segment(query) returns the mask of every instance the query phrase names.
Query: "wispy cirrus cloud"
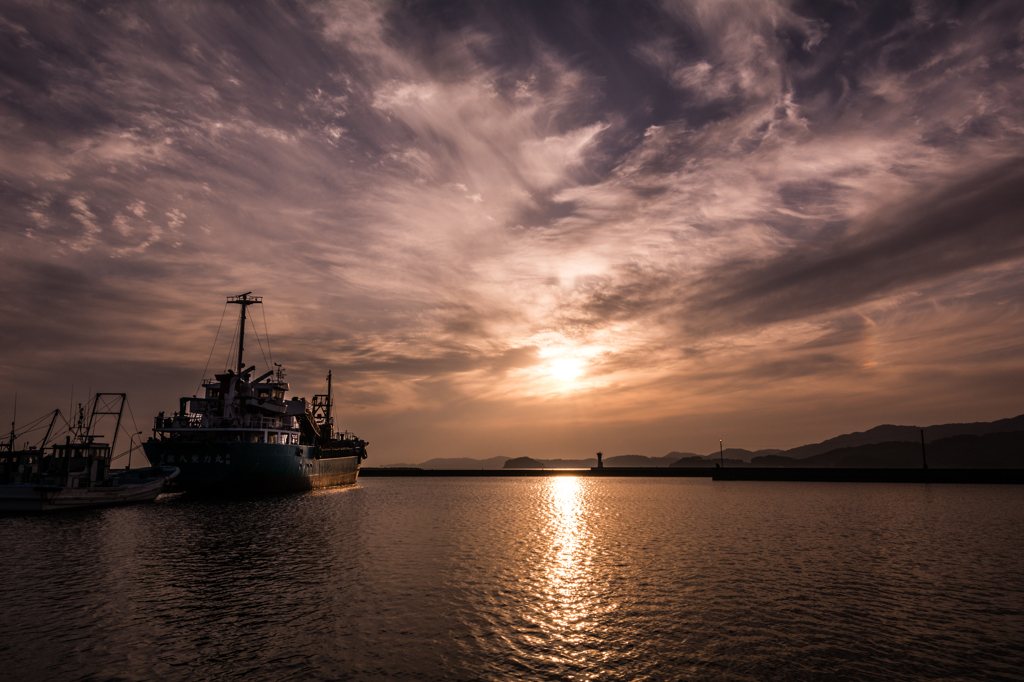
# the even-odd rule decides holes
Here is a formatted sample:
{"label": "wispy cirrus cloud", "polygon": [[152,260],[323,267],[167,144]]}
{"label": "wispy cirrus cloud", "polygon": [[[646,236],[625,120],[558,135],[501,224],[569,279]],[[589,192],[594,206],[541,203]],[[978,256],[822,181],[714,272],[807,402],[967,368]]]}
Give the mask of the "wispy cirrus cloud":
{"label": "wispy cirrus cloud", "polygon": [[[145,414],[174,404],[174,391],[191,391],[220,316],[221,296],[262,287],[275,351],[287,356],[296,385],[311,393],[323,366],[343,374],[353,419],[393,462],[451,447],[490,447],[530,423],[541,455],[600,449],[690,449],[724,428],[753,447],[790,445],[883,421],[996,418],[1018,412],[1011,386],[1019,375],[1022,203],[1024,15],[1014,3],[921,2],[908,7],[721,0],[714,2],[510,5],[344,2],[294,7],[130,4],[93,9],[73,4],[8,3],[0,30],[0,194],[5,370],[15,383],[41,386],[40,407],[73,376],[106,374],[136,395]],[[158,386],[134,380],[143,365],[151,376],[186,378]]]}

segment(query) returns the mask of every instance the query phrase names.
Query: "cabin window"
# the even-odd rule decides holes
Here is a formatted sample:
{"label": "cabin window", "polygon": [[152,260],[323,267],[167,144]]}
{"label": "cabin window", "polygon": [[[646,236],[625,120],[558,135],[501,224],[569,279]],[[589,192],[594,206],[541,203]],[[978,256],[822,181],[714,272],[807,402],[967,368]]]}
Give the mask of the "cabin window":
{"label": "cabin window", "polygon": [[220,398],[220,388],[207,388],[207,398]]}
{"label": "cabin window", "polygon": [[268,397],[269,393],[268,389],[259,389],[258,392],[258,397],[259,397],[263,398]]}

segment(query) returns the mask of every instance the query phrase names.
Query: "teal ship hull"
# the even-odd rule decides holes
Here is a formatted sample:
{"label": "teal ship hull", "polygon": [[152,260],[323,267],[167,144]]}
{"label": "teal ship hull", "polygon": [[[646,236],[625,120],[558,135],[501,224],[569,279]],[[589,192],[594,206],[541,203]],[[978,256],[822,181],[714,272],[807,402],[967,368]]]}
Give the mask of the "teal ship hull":
{"label": "teal ship hull", "polygon": [[289,444],[172,440],[158,440],[154,439],[142,444],[146,455],[153,466],[176,466],[181,472],[173,481],[172,490],[260,491],[266,492],[308,490],[356,483],[362,457],[354,448],[350,456],[332,449],[329,457],[322,457],[319,446]]}
{"label": "teal ship hull", "polygon": [[326,376],[327,393],[314,395],[311,403],[300,397],[285,398],[290,389],[282,366],[278,363],[256,378],[256,365],[246,368],[243,359],[247,307],[262,303],[261,297],[253,297],[248,293],[227,298],[227,303],[240,305],[236,367],[202,380],[204,395],[180,398],[178,411],[168,418],[163,411],[154,420],[153,436],[142,447],[152,466],[175,466],[180,472],[173,482],[176,490],[210,490],[252,492],[303,490],[355,484],[368,443],[347,431],[339,432],[334,427],[331,371]]}

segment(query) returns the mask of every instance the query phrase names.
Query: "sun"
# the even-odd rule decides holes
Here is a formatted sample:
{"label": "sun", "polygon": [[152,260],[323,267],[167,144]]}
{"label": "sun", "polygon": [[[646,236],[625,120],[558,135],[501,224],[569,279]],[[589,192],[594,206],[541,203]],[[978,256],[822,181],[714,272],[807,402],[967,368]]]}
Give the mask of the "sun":
{"label": "sun", "polygon": [[552,359],[549,369],[550,374],[555,378],[563,382],[569,382],[574,380],[582,374],[583,368],[583,364],[581,360],[573,358]]}

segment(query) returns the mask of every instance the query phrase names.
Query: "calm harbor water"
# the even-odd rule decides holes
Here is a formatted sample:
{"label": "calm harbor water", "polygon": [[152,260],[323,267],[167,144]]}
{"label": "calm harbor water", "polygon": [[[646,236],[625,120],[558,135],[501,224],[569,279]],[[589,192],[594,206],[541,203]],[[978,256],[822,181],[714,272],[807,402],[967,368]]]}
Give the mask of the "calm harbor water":
{"label": "calm harbor water", "polygon": [[4,587],[0,640],[0,678],[11,680],[346,680],[645,680],[1024,679],[1024,487],[893,484],[713,482],[705,479],[562,479],[372,478],[346,489],[225,501],[166,494],[150,505],[43,516],[0,517],[0,565]]}

